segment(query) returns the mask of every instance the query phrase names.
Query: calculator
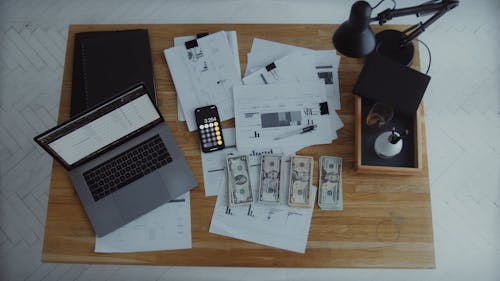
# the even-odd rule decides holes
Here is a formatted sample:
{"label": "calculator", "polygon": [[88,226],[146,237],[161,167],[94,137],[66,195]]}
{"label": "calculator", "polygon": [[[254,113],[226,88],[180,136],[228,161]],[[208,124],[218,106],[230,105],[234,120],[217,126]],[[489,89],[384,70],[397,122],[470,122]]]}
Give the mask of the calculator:
{"label": "calculator", "polygon": [[215,151],[223,149],[225,146],[218,111],[215,105],[208,106],[202,107],[195,109],[195,113],[196,121],[198,129],[201,146],[202,151],[206,153]]}

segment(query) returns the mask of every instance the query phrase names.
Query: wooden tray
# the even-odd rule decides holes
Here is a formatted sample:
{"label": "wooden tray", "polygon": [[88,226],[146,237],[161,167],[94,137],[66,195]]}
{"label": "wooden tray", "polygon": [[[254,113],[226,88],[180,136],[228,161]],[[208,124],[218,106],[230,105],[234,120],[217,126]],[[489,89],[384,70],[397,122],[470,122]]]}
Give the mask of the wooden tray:
{"label": "wooden tray", "polygon": [[[419,107],[414,117],[412,118],[401,116],[398,117],[396,112],[393,122],[398,129],[402,126],[409,127],[410,134],[404,142],[402,152],[396,157],[389,159],[381,159],[376,156],[373,146],[376,136],[381,132],[372,133],[368,133],[365,125],[365,121],[369,106],[369,101],[358,96],[355,96],[355,171],[359,173],[382,174],[409,175],[419,174],[423,171],[422,164],[422,132],[421,123],[423,119],[423,102]],[[389,124],[381,131],[390,130],[391,125]]]}

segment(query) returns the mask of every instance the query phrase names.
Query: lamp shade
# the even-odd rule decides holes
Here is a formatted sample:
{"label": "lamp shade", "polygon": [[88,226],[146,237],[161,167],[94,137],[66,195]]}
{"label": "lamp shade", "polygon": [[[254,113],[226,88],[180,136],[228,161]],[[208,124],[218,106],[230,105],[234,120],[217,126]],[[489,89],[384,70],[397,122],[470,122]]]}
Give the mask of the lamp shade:
{"label": "lamp shade", "polygon": [[362,57],[371,53],[375,48],[376,42],[374,33],[369,25],[372,8],[366,1],[359,1],[354,3],[351,9],[349,20],[348,20],[341,24],[334,34],[332,40],[336,50],[346,56],[353,57]]}

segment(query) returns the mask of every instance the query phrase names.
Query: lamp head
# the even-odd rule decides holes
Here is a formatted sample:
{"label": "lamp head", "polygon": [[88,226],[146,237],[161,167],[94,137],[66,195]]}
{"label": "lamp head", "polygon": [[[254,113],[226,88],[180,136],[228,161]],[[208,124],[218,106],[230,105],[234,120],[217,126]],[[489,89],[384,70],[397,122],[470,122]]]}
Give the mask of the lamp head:
{"label": "lamp head", "polygon": [[351,57],[363,57],[371,53],[374,49],[376,44],[375,35],[369,25],[372,8],[366,1],[356,1],[351,8],[349,19],[339,26],[333,36],[332,41],[337,50],[344,55]]}

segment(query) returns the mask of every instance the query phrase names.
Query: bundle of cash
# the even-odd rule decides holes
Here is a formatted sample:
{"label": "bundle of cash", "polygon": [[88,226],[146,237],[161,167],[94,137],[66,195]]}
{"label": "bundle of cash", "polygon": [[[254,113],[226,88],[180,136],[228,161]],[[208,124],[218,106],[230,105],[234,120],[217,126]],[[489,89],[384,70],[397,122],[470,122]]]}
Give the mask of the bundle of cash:
{"label": "bundle of cash", "polygon": [[309,207],[313,204],[310,199],[312,185],[313,169],[313,158],[304,156],[291,156],[289,190],[288,205],[292,207]]}
{"label": "bundle of cash", "polygon": [[280,202],[280,193],[284,182],[282,169],[283,157],[282,155],[275,155],[272,154],[268,155],[261,155],[261,164],[260,181],[258,202],[262,203],[279,204]]}
{"label": "bundle of cash", "polygon": [[229,155],[226,159],[227,168],[228,186],[227,185],[228,191],[228,205],[232,207],[237,206],[248,205],[253,203],[252,187],[250,182],[249,161],[249,157],[246,155]]}
{"label": "bundle of cash", "polygon": [[321,156],[319,159],[319,168],[320,172],[319,183],[319,190],[318,203],[319,207],[323,210],[343,210],[342,181],[342,158],[338,157],[328,156]]}

